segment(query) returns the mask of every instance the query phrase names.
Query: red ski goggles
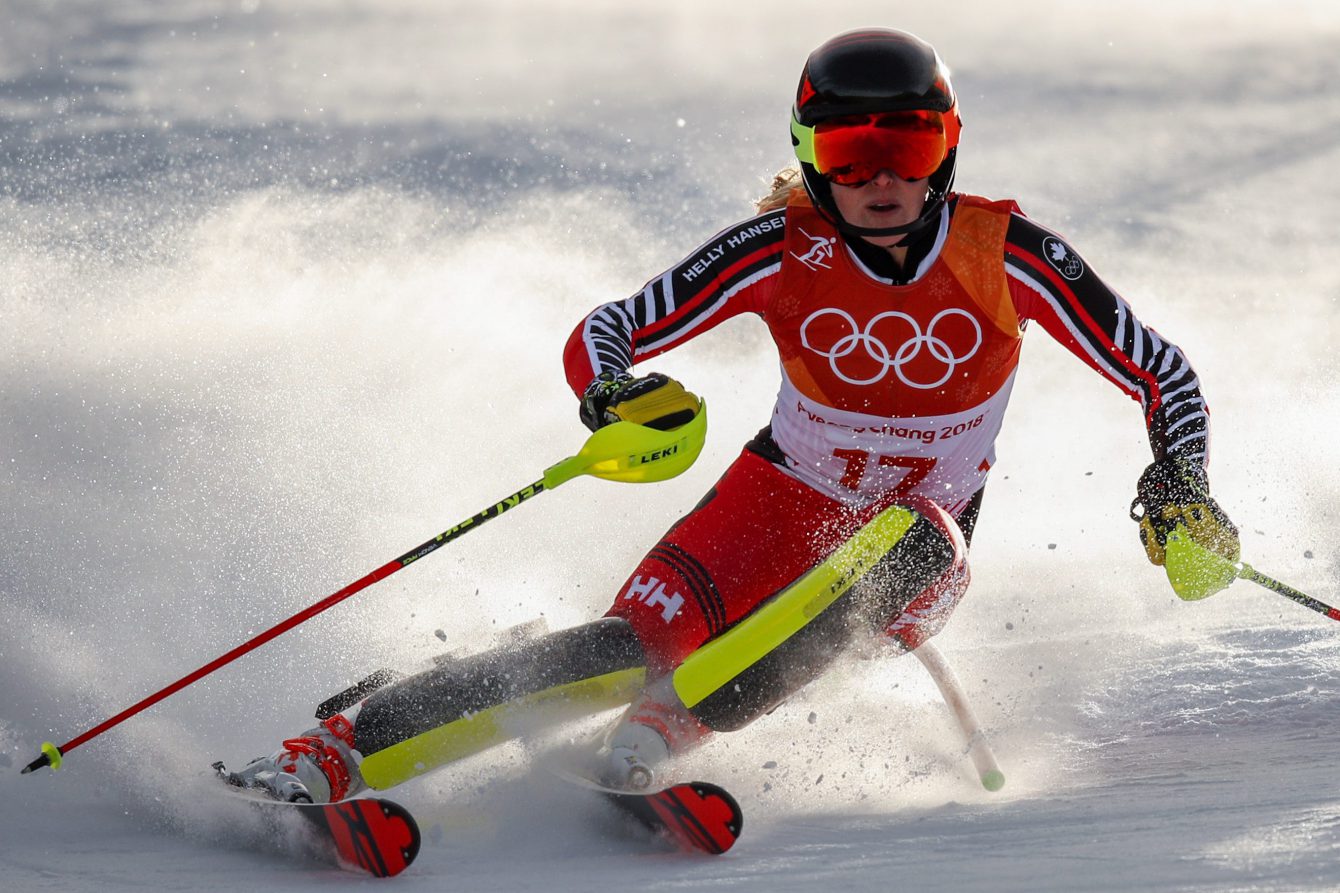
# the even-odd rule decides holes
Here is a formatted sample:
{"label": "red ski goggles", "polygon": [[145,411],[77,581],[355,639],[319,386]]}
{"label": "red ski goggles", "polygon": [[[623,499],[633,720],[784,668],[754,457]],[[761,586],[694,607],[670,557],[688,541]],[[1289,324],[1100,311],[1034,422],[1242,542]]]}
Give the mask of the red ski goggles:
{"label": "red ski goggles", "polygon": [[946,114],[934,111],[916,110],[829,118],[809,128],[792,119],[792,132],[798,160],[810,164],[830,182],[852,187],[864,185],[883,170],[889,170],[905,180],[920,180],[933,175],[959,141],[960,121],[953,110]]}

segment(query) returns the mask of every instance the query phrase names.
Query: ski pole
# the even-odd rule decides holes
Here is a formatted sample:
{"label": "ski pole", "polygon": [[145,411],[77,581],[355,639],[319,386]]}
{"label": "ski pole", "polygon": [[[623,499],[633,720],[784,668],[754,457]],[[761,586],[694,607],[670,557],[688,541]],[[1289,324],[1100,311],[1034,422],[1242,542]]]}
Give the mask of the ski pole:
{"label": "ski pole", "polygon": [[582,474],[609,480],[637,483],[659,481],[673,477],[690,467],[704,446],[706,430],[706,410],[701,402],[695,419],[670,431],[661,431],[628,422],[613,423],[593,433],[578,453],[546,469],[543,477],[344,587],[60,746],[45,741],[39,757],[20,771],[25,775],[45,766],[58,770],[64,755],[231,662],[403,568],[545,490],[550,490]]}
{"label": "ski pole", "polygon": [[911,653],[917,656],[936,684],[944,700],[954,714],[967,740],[968,751],[984,788],[989,791],[999,791],[1004,785],[1005,779],[987,739],[954,673],[936,647],[931,642],[924,642]]}
{"label": "ski pole", "polygon": [[1255,570],[1247,562],[1233,561],[1199,545],[1190,535],[1183,524],[1178,524],[1167,536],[1166,547],[1165,570],[1176,594],[1184,600],[1199,600],[1225,588],[1237,579],[1245,579],[1334,620],[1340,621],[1340,610]]}
{"label": "ski pole", "polygon": [[1257,584],[1271,591],[1281,595],[1301,605],[1340,622],[1340,610],[1303,593],[1279,581],[1259,572],[1244,562],[1240,562],[1238,566],[1237,577]]}

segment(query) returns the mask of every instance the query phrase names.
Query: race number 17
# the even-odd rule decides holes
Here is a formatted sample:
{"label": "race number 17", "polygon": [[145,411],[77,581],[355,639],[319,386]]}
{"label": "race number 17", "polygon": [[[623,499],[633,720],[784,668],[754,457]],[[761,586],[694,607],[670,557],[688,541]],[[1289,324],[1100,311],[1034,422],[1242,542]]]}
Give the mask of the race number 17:
{"label": "race number 17", "polygon": [[[908,471],[894,488],[893,495],[898,498],[909,495],[913,488],[927,477],[936,464],[937,459],[933,457],[879,455],[876,460],[879,466],[904,468]],[[854,491],[858,489],[867,469],[871,454],[862,450],[848,449],[835,449],[832,454],[845,462],[846,466],[839,485]]]}

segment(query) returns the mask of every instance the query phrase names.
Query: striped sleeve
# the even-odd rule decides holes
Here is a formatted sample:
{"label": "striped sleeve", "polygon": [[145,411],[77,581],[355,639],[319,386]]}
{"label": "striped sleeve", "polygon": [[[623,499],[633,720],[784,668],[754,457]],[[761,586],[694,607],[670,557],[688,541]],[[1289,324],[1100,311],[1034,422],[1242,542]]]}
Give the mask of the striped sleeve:
{"label": "striped sleeve", "polygon": [[627,372],[635,362],[654,357],[742,312],[763,312],[780,270],[784,241],[785,209],[759,215],[721,231],[664,273],[650,280],[640,291],[626,299],[603,304],[586,316],[569,337],[564,350],[564,366],[569,385],[579,396],[600,372]]}
{"label": "striped sleeve", "polygon": [[1180,348],[1140,322],[1124,299],[1109,288],[1071,247],[1057,235],[1016,213],[1008,229],[1005,261],[1011,292],[1021,320],[1033,319],[1074,354],[1137,400],[1142,406],[1155,460],[1177,455],[1208,464],[1209,414],[1196,373]]}

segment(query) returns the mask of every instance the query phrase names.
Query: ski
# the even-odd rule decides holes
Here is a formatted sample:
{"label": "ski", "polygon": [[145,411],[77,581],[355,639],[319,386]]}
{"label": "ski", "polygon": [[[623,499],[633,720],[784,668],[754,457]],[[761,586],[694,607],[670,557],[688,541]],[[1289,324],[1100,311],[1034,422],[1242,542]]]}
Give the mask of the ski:
{"label": "ski", "polygon": [[743,817],[739,804],[729,792],[717,785],[699,781],[676,784],[656,791],[634,792],[607,787],[586,777],[562,770],[555,770],[559,777],[568,782],[596,793],[659,838],[668,842],[681,852],[720,855],[732,848],[741,833]]}
{"label": "ski", "polygon": [[[413,862],[419,851],[421,840],[418,825],[407,809],[392,801],[380,798],[361,798],[322,804],[283,802],[237,788],[234,795],[246,797],[249,806],[266,814],[268,823],[276,839],[291,843],[304,854],[346,870],[362,872],[375,877],[390,877],[400,874]],[[285,818],[296,814],[302,821],[290,822]]]}
{"label": "ski", "polygon": [[670,840],[681,851],[720,855],[732,847],[740,835],[743,817],[737,801],[724,788],[705,782],[689,782],[672,786],[653,793],[604,792],[604,796],[618,808],[658,835]]}

